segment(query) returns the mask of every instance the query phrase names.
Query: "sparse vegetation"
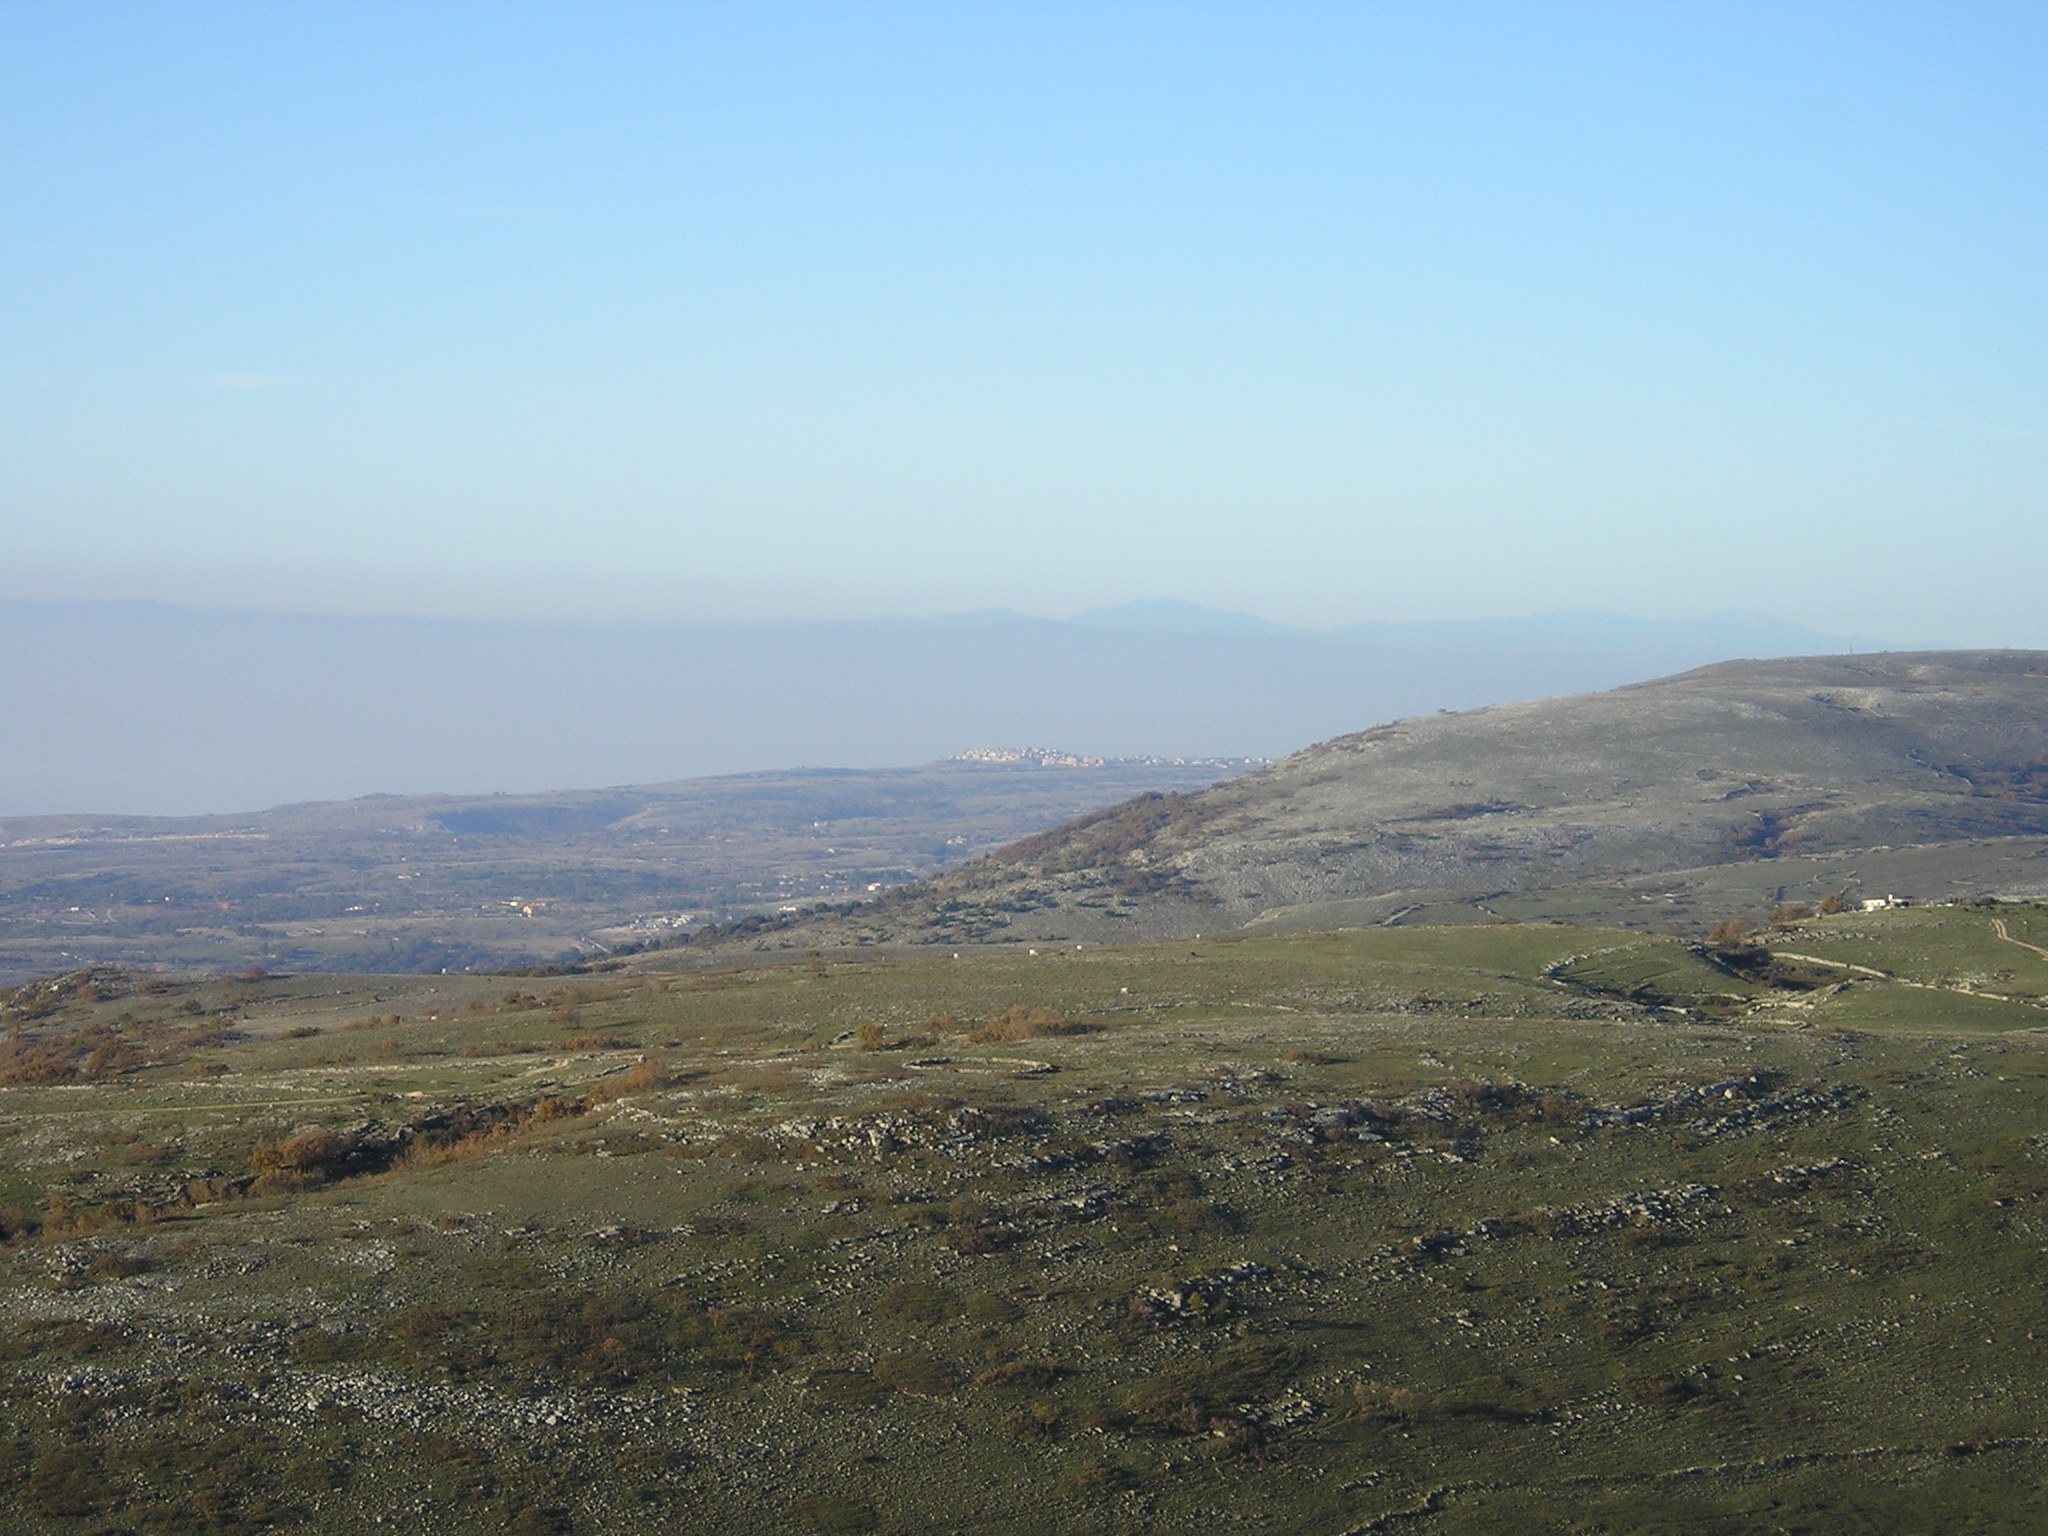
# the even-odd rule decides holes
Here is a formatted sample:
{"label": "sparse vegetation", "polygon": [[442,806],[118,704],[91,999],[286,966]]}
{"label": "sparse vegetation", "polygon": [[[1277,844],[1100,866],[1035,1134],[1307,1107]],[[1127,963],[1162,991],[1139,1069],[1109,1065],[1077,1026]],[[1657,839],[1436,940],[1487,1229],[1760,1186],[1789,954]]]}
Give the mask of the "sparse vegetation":
{"label": "sparse vegetation", "polygon": [[[127,1070],[0,1087],[0,1376],[11,1410],[0,1444],[3,1522],[31,1534],[374,1530],[421,1516],[451,1531],[1178,1530],[1217,1524],[1340,1530],[1397,1515],[1418,1532],[1657,1526],[1638,1479],[1682,1470],[1705,1529],[1859,1530],[1848,1508],[1955,1530],[2029,1520],[2028,1490],[2048,1474],[2026,1407],[2039,1394],[2037,1261],[2048,1203],[2045,915],[2014,905],[1821,914],[1707,943],[1537,924],[1375,931],[1037,955],[835,960],[824,985],[809,958],[701,975],[657,967],[556,980],[511,1008],[502,981],[381,980],[361,996],[248,982],[231,1036]],[[59,1052],[179,993],[97,975],[16,1025]],[[295,1034],[310,1006],[398,1049],[335,1062],[336,1029]]]}

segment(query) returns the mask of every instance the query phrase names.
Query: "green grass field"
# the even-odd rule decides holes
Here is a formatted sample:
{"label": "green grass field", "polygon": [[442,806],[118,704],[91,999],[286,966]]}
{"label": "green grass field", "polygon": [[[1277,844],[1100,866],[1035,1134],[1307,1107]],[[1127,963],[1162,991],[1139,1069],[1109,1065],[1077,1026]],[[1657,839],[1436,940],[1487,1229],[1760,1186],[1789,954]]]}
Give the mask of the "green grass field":
{"label": "green grass field", "polygon": [[1542,925],[1379,930],[1037,953],[829,954],[707,971],[658,954],[610,972],[554,976],[150,980],[107,973],[14,994],[0,1079],[1,1524],[25,1532],[838,1532],[2022,1532],[2048,1525],[2048,1433],[2040,1427],[2048,1184],[2048,957],[2048,912],[2007,906],[1850,914],[1777,929],[1740,965],[1666,937]]}

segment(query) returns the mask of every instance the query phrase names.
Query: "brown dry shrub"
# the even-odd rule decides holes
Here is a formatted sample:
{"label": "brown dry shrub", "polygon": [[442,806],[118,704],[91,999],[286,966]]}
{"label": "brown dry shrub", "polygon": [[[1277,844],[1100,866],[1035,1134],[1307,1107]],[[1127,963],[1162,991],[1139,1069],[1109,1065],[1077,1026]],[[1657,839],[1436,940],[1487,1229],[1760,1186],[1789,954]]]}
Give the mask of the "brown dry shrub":
{"label": "brown dry shrub", "polygon": [[1055,1383],[1064,1373],[1057,1360],[1049,1359],[1006,1361],[983,1371],[975,1379],[976,1385],[987,1388],[1011,1388],[1042,1389]]}
{"label": "brown dry shrub", "polygon": [[126,1019],[108,1023],[97,1023],[59,1034],[36,1036],[16,1026],[0,1044],[0,1083],[25,1085],[101,1081],[145,1069],[188,1061],[196,1050],[226,1042],[233,1034],[224,1027],[197,1025],[180,1026],[149,1019]]}
{"label": "brown dry shrub", "polygon": [[75,1236],[151,1224],[172,1207],[158,1207],[148,1202],[122,1198],[88,1206],[76,1204],[60,1192],[47,1198],[40,1233],[47,1237]]}
{"label": "brown dry shrub", "polygon": [[1420,1396],[1412,1389],[1358,1381],[1352,1387],[1352,1404],[1344,1410],[1342,1417],[1345,1422],[1381,1425],[1397,1425],[1410,1421],[1422,1406]]}
{"label": "brown dry shrub", "polygon": [[537,1128],[586,1114],[593,1105],[589,1098],[572,1100],[551,1096],[523,1106],[494,1105],[455,1111],[441,1124],[428,1127],[415,1137],[395,1163],[400,1170],[441,1165],[488,1153]]}
{"label": "brown dry shrub", "polygon": [[782,1147],[771,1138],[754,1132],[735,1131],[719,1137],[714,1148],[721,1154],[736,1161],[757,1163],[782,1161]]}
{"label": "brown dry shrub", "polygon": [[1024,1406],[1005,1413],[999,1419],[999,1428],[1010,1437],[1026,1443],[1042,1443],[1057,1437],[1063,1426],[1064,1413],[1058,1406],[1039,1400],[1034,1400]]}
{"label": "brown dry shrub", "polygon": [[1674,1373],[1656,1374],[1633,1373],[1623,1377],[1619,1385],[1628,1396],[1639,1403],[1652,1404],[1682,1404],[1699,1396],[1701,1392],[1699,1382],[1687,1375]]}
{"label": "brown dry shrub", "polygon": [[1102,1032],[1104,1025],[1070,1018],[1049,1009],[1015,1004],[1005,1012],[995,1016],[969,1034],[968,1039],[977,1043],[1013,1042],[1045,1037],[1068,1036]]}
{"label": "brown dry shrub", "polygon": [[1106,1460],[1094,1459],[1084,1464],[1076,1474],[1076,1480],[1084,1488],[1094,1492],[1106,1493],[1119,1491],[1132,1487],[1137,1481],[1135,1474],[1125,1467]]}
{"label": "brown dry shrub", "polygon": [[372,1171],[372,1164],[380,1162],[364,1138],[328,1129],[312,1129],[280,1139],[261,1140],[250,1153],[249,1168],[256,1177],[253,1189],[258,1193],[280,1193],[312,1188],[351,1173]]}
{"label": "brown dry shrub", "polygon": [[1172,1202],[1162,1214],[1180,1232],[1192,1234],[1227,1235],[1241,1231],[1243,1223],[1240,1217],[1227,1206],[1203,1198],[1184,1198]]}
{"label": "brown dry shrub", "polygon": [[661,1091],[681,1080],[668,1063],[655,1057],[643,1057],[636,1065],[623,1074],[608,1078],[594,1087],[586,1097],[591,1106],[615,1101],[636,1094]]}

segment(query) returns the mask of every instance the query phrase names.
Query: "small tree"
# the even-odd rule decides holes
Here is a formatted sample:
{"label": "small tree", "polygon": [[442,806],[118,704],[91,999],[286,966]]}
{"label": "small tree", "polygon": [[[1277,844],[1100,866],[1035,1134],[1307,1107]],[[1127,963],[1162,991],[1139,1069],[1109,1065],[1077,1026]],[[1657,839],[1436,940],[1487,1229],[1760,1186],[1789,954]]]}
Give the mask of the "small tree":
{"label": "small tree", "polygon": [[1738,949],[1748,947],[1755,926],[1747,918],[1731,918],[1718,923],[1708,934],[1708,946],[1717,949]]}

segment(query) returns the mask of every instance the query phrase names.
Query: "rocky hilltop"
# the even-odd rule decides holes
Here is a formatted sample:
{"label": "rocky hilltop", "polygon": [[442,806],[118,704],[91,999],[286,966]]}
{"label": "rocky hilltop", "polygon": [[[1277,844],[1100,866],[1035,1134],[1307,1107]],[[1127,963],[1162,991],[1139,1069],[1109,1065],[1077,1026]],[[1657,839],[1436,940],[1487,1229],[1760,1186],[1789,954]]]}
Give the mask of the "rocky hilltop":
{"label": "rocky hilltop", "polygon": [[1398,721],[1314,746],[1270,767],[1197,792],[1148,794],[1076,820],[852,911],[814,913],[754,938],[775,944],[861,942],[1116,941],[1264,927],[1554,917],[1679,927],[1782,902],[1891,894],[1913,899],[2048,891],[2048,653],[1990,651],[1880,654],[1731,662],[1608,692]]}

